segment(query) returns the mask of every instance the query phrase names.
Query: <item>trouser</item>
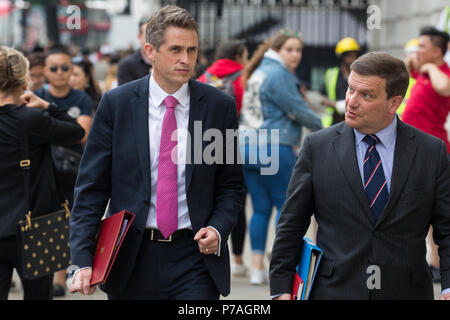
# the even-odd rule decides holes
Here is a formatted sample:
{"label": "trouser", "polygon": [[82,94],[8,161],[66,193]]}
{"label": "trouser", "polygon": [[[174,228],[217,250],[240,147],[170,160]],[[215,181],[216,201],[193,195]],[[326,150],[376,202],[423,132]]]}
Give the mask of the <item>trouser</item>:
{"label": "trouser", "polygon": [[[281,208],[286,199],[286,194],[292,172],[297,158],[291,146],[279,145],[279,160],[278,170],[275,174],[265,175],[261,174],[261,164],[252,165],[247,162],[243,165],[246,186],[250,195],[254,211],[250,223],[249,230],[251,245],[253,253],[260,254],[264,254],[266,245],[267,235],[267,231],[273,207],[275,206],[278,210],[275,226],[278,221],[281,212]],[[269,146],[269,150],[275,146]]]}
{"label": "trouser", "polygon": [[7,300],[12,279],[13,269],[19,270],[19,275],[21,279],[24,294],[23,299],[26,300],[52,300],[52,288],[53,274],[29,281],[22,278],[19,265],[18,247],[16,236],[5,237],[0,239],[0,300]]}
{"label": "trouser", "polygon": [[247,225],[246,220],[245,204],[246,204],[247,191],[245,190],[243,194],[243,199],[242,203],[243,203],[242,209],[239,211],[238,218],[237,222],[232,231],[231,236],[232,251],[234,255],[242,255],[243,251],[244,243],[246,232]]}
{"label": "trouser", "polygon": [[190,239],[181,239],[170,242],[161,242],[144,239],[141,244],[133,271],[125,289],[121,293],[108,294],[108,299],[113,300],[138,300],[142,299],[149,300],[219,300],[219,292],[206,266],[203,256],[199,251],[197,242],[193,240],[194,234],[192,233]]}

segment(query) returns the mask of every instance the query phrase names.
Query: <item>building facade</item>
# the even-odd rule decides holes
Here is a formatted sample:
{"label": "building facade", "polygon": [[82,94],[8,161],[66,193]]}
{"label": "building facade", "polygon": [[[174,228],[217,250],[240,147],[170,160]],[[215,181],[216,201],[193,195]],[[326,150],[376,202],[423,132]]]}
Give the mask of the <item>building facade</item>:
{"label": "building facade", "polygon": [[428,25],[436,26],[445,7],[450,5],[450,1],[446,0],[430,0],[426,1],[416,0],[371,0],[370,4],[379,8],[380,19],[380,28],[375,28],[368,31],[368,41],[370,50],[384,51],[399,57],[404,57],[404,47],[407,41],[418,36],[421,27]]}

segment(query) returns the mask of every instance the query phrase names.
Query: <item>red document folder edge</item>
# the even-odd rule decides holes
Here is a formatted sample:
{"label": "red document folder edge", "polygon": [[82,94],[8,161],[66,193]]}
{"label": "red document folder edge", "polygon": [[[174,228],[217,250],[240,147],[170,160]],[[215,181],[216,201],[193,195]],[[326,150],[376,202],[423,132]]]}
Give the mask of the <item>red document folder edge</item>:
{"label": "red document folder edge", "polygon": [[108,276],[124,238],[135,216],[135,215],[125,210],[123,210],[107,218],[102,220],[98,237],[96,251],[94,256],[91,281],[89,285],[93,286],[105,282]]}
{"label": "red document folder edge", "polygon": [[304,284],[303,280],[300,277],[296,272],[294,276],[294,277],[292,293],[291,298],[291,300],[301,300]]}

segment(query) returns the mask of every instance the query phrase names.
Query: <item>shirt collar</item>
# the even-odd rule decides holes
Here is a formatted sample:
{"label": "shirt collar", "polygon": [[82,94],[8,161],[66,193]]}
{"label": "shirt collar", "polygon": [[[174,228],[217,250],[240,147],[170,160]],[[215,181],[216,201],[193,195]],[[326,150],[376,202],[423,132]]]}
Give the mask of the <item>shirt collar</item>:
{"label": "shirt collar", "polygon": [[[384,146],[388,149],[390,148],[396,137],[397,119],[397,115],[396,117],[395,115],[393,120],[388,126],[381,130],[376,133],[375,134]],[[359,145],[363,139],[366,135],[366,134],[361,133],[357,130],[355,129],[354,128],[356,145]]]}
{"label": "shirt collar", "polygon": [[286,65],[281,56],[274,50],[270,48],[264,53],[264,57],[266,57],[279,62],[282,66],[286,67]]}
{"label": "shirt collar", "polygon": [[[169,94],[164,91],[157,83],[154,78],[152,73],[150,78],[149,85],[149,92],[150,98],[152,102],[153,107],[157,108],[161,105],[163,101]],[[184,108],[188,106],[190,96],[188,88],[188,83],[184,83],[178,90],[171,95],[177,99],[180,106]]]}

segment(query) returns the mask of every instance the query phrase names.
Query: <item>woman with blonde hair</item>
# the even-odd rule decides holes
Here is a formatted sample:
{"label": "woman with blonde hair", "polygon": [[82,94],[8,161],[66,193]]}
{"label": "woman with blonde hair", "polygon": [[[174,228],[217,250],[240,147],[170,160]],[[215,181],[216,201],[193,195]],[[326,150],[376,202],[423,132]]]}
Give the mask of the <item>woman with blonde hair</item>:
{"label": "woman with blonde hair", "polygon": [[3,46],[0,50],[0,155],[0,229],[0,300],[7,300],[12,276],[13,268],[16,268],[22,281],[25,300],[52,299],[52,281],[53,275],[44,276],[34,280],[25,280],[21,273],[18,242],[16,235],[17,221],[24,219],[26,211],[24,198],[25,190],[23,173],[19,165],[21,155],[19,131],[26,129],[28,140],[31,179],[30,188],[31,198],[30,209],[33,217],[61,209],[56,194],[56,185],[52,167],[50,152],[50,144],[70,144],[78,141],[84,136],[84,130],[69,116],[52,103],[48,103],[31,92],[27,91],[31,84],[29,72],[29,63],[22,53],[14,49]]}
{"label": "woman with blonde hair", "polygon": [[[240,130],[241,152],[244,162],[245,182],[251,198],[254,212],[250,222],[249,230],[253,257],[253,266],[250,279],[251,284],[261,284],[266,283],[268,279],[264,264],[264,258],[267,236],[267,231],[272,209],[275,205],[278,211],[276,222],[280,214],[281,207],[285,201],[286,193],[289,181],[296,159],[294,148],[299,146],[301,140],[302,126],[308,127],[312,132],[322,128],[320,120],[305,102],[299,90],[300,83],[294,72],[301,61],[303,43],[297,32],[282,31],[273,38],[265,41],[255,52],[244,71],[243,82],[246,87],[243,99]],[[257,131],[256,135],[249,133]],[[271,160],[268,164],[267,157]]]}

